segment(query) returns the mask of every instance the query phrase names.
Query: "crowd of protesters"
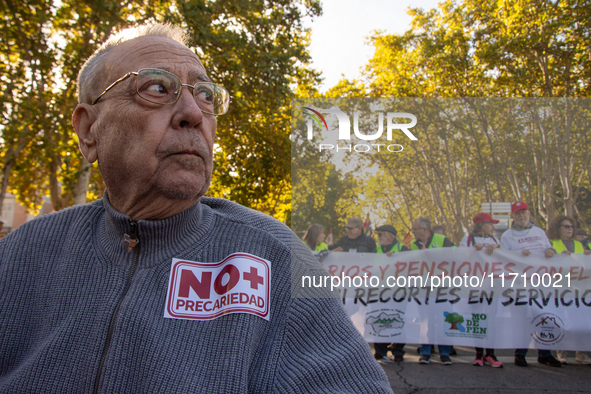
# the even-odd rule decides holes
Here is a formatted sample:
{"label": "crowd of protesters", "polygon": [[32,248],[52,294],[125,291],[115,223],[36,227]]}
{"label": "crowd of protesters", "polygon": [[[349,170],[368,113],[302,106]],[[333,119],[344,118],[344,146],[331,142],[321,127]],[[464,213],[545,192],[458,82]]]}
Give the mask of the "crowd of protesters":
{"label": "crowd of protesters", "polygon": [[[460,247],[473,247],[491,256],[496,248],[520,252],[525,256],[532,254],[544,254],[548,259],[559,253],[570,255],[576,253],[591,254],[591,249],[585,230],[577,227],[577,222],[574,218],[564,215],[557,215],[549,222],[547,231],[535,226],[531,220],[531,214],[526,203],[518,201],[511,205],[512,226],[504,232],[500,241],[492,234],[498,221],[486,213],[479,213],[473,217],[473,227],[468,235],[464,236],[460,242]],[[357,217],[349,218],[345,227],[347,234],[335,243],[330,240],[325,244],[325,228],[319,224],[314,224],[309,227],[303,239],[311,250],[325,254],[331,252],[384,253],[389,256],[405,251],[457,246],[445,236],[445,228],[440,225],[432,226],[429,219],[419,218],[412,223],[411,231],[416,239],[407,247],[407,236],[403,242],[397,239],[397,230],[389,223],[376,228],[378,244],[367,234],[369,226]],[[380,362],[400,362],[404,360],[404,343],[374,343],[375,357]],[[490,365],[496,369],[504,365],[497,359],[493,349],[475,348],[476,356],[473,362],[474,366]],[[538,350],[538,363],[554,367],[560,367],[564,364],[568,364],[567,353],[563,351],[557,351],[557,357],[553,356],[549,350]],[[450,355],[455,353],[453,346],[439,345],[440,362],[445,365],[452,365]],[[434,345],[424,344],[418,349],[420,353],[419,364],[429,364]],[[515,349],[515,366],[528,367],[526,356],[528,349]],[[575,358],[578,363],[591,365],[591,359],[586,352],[577,351]],[[393,358],[388,356],[388,351],[392,352]]]}

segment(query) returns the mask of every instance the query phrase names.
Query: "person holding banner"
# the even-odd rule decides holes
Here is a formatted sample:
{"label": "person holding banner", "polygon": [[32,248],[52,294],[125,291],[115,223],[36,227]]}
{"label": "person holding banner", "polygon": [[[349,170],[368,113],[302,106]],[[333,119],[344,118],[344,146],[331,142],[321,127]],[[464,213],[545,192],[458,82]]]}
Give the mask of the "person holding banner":
{"label": "person holding banner", "polygon": [[384,225],[376,228],[379,244],[377,247],[377,253],[385,253],[388,257],[397,252],[408,251],[409,249],[403,244],[398,241],[396,237],[398,231],[391,225]]}
{"label": "person holding banner", "polygon": [[[387,256],[391,256],[395,253],[410,250],[396,239],[397,231],[392,225],[385,224],[375,229],[377,233],[379,245],[377,247],[377,253],[385,253]],[[374,343],[374,348],[376,352],[374,356],[379,361],[387,361],[391,360],[387,355],[388,348],[390,348],[394,357],[394,361],[398,362],[402,362],[404,358],[403,357],[405,353],[404,348],[405,344],[403,343],[390,344],[386,343]]]}
{"label": "person holding banner", "polygon": [[[544,230],[536,226],[530,222],[531,214],[526,203],[519,201],[513,203],[511,207],[511,216],[513,220],[512,226],[501,236],[501,247],[505,250],[509,250],[521,252],[525,257],[532,253],[543,254],[547,257],[553,257],[555,252]],[[553,357],[550,350],[538,350],[538,362],[545,365],[556,367],[561,367],[561,363]],[[528,364],[525,358],[528,349],[515,349],[515,366],[527,367]]]}
{"label": "person holding banner", "polygon": [[581,242],[583,246],[587,249],[591,250],[590,246],[589,245],[589,241],[587,237],[587,233],[584,229],[580,228],[578,228],[575,233],[575,240]]}
{"label": "person holding banner", "polygon": [[462,247],[468,247],[473,246],[479,251],[485,248],[485,254],[492,255],[494,249],[500,247],[500,245],[496,238],[493,235],[494,225],[500,221],[494,219],[485,213],[478,213],[473,219],[474,226],[472,232],[468,235],[462,238],[460,245]]}
{"label": "person holding banner", "polygon": [[[479,251],[484,248],[486,254],[491,255],[495,249],[500,247],[499,243],[493,235],[494,225],[499,222],[485,213],[479,213],[473,217],[474,226],[471,233],[463,238],[460,243],[460,247],[474,247]],[[486,348],[486,355],[484,355],[484,349],[476,347],[476,356],[473,365],[476,366],[490,365],[494,368],[504,367],[502,363],[498,361],[494,353],[494,349]]]}
{"label": "person holding banner", "polygon": [[591,250],[585,249],[582,243],[573,238],[574,230],[577,226],[577,222],[574,218],[564,215],[557,215],[549,223],[547,234],[553,249],[557,253],[561,253],[565,254],[578,253],[591,254]]}
{"label": "person holding banner", "polygon": [[411,230],[416,239],[411,245],[411,250],[416,250],[443,247],[455,247],[455,244],[442,234],[434,233],[431,228],[431,223],[429,219],[423,218],[419,218],[413,222]]}
{"label": "person holding banner", "polygon": [[325,238],[325,230],[323,226],[319,224],[312,224],[307,230],[302,239],[307,246],[313,251],[318,252],[328,249],[328,245],[324,242]]}
{"label": "person holding banner", "polygon": [[[430,220],[425,218],[419,218],[413,222],[411,230],[413,233],[416,239],[411,245],[411,250],[429,249],[433,248],[450,247],[455,247],[455,245],[446,237],[440,234],[433,233]],[[445,365],[451,365],[452,363],[450,356],[451,346],[447,345],[438,345],[441,363]],[[431,344],[423,344],[420,349],[421,357],[420,355],[419,363],[424,364],[430,364],[431,347],[432,348]]]}
{"label": "person holding banner", "polygon": [[[548,237],[550,240],[556,253],[568,254],[577,253],[583,253],[587,255],[591,254],[591,250],[585,248],[582,243],[577,240],[573,239],[574,229],[576,228],[577,224],[576,220],[570,216],[562,215],[557,215],[550,221],[547,232]],[[576,351],[576,361],[582,364],[591,364],[591,360],[586,352]],[[563,364],[568,364],[567,353],[568,352],[560,350],[556,352],[558,360]]]}
{"label": "person holding banner", "polygon": [[376,242],[371,238],[363,233],[363,222],[361,218],[357,217],[349,218],[345,226],[347,233],[347,235],[343,237],[333,245],[329,246],[329,249],[336,252],[345,251],[343,252],[362,253],[376,253]]}

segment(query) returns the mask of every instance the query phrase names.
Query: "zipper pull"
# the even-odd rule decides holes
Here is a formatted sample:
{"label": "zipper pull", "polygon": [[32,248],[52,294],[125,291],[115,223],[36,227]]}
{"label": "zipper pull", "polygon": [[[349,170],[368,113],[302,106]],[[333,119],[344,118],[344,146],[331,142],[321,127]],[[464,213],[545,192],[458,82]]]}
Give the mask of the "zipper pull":
{"label": "zipper pull", "polygon": [[139,243],[138,234],[138,225],[136,221],[130,219],[130,234],[132,235],[124,234],[123,247],[129,252]]}

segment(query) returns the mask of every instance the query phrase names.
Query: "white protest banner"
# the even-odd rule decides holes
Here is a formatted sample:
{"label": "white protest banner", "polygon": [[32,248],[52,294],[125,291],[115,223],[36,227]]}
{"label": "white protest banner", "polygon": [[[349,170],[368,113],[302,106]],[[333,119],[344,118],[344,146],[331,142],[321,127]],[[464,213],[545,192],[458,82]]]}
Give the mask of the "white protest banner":
{"label": "white protest banner", "polygon": [[[339,280],[343,304],[358,329],[369,342],[428,343],[498,348],[527,348],[577,350],[591,350],[591,339],[588,334],[591,321],[591,257],[579,254],[559,255],[549,258],[539,255],[524,256],[516,252],[496,250],[491,257],[472,248],[442,248],[398,253],[389,257],[383,254],[331,253],[322,263],[332,276],[323,283],[329,288]],[[307,285],[306,278],[302,278],[302,287]],[[446,277],[445,283],[437,281]]]}

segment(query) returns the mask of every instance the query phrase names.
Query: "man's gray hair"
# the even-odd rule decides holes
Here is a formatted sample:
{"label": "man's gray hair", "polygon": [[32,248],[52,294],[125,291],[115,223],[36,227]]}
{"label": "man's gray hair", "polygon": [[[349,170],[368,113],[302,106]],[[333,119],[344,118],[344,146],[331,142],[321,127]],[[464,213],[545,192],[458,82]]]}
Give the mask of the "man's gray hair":
{"label": "man's gray hair", "polygon": [[431,230],[435,233],[437,233],[445,236],[446,235],[445,226],[443,225],[434,225]]}
{"label": "man's gray hair", "polygon": [[429,219],[423,218],[422,217],[417,219],[421,224],[421,227],[426,229],[430,231],[431,231],[431,223]]}
{"label": "man's gray hair", "polygon": [[187,46],[191,36],[183,28],[169,24],[164,24],[154,23],[126,29],[112,35],[89,57],[82,67],[79,73],[77,83],[78,103],[91,103],[98,96],[100,87],[105,82],[101,82],[107,77],[107,72],[105,62],[107,55],[113,48],[124,42],[138,37],[147,36],[160,36],[169,38],[183,45]]}

